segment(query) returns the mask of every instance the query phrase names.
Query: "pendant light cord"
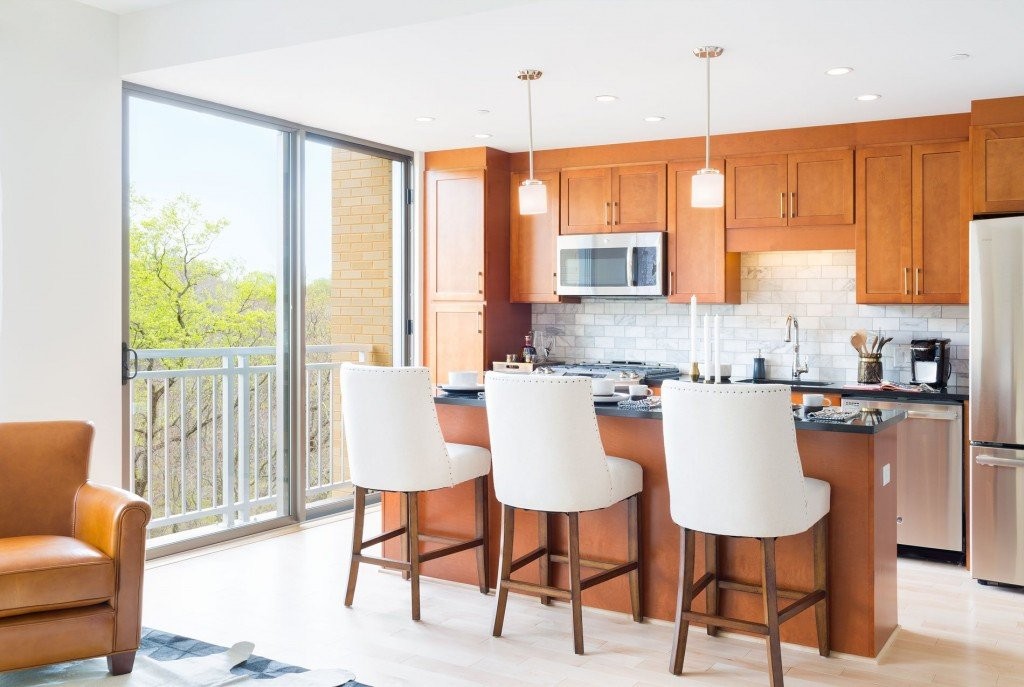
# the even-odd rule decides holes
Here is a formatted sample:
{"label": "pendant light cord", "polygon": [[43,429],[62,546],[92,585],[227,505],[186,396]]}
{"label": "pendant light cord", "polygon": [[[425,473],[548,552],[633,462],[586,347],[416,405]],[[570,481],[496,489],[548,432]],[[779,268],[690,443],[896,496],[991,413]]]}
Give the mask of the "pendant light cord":
{"label": "pendant light cord", "polygon": [[526,79],[528,96],[528,111],[529,133],[529,176],[530,180],[534,180],[534,163],[533,140],[532,106],[532,96],[531,83],[532,79]]}
{"label": "pendant light cord", "polygon": [[710,168],[710,121],[711,107],[710,100],[711,96],[710,79],[710,51],[705,53],[706,71],[706,160],[705,169]]}

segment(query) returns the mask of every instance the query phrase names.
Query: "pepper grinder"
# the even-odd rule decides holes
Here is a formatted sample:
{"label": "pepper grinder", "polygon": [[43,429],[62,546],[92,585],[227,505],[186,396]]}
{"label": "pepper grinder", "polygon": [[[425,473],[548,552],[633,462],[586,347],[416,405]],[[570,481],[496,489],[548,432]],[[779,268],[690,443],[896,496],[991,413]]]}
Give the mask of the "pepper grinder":
{"label": "pepper grinder", "polygon": [[753,366],[752,379],[757,380],[763,380],[767,377],[766,372],[765,359],[761,356],[761,351],[759,348],[757,356],[753,359]]}

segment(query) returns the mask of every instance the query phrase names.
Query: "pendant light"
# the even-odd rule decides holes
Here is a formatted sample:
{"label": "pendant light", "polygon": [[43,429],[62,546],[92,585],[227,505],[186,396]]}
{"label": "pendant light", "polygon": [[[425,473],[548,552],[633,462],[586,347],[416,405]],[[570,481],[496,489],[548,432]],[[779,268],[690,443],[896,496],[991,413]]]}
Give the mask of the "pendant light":
{"label": "pendant light", "polygon": [[694,49],[694,55],[705,60],[706,68],[706,156],[705,167],[701,169],[692,177],[691,196],[691,207],[711,208],[724,207],[724,177],[721,171],[710,166],[710,60],[722,54],[723,48],[716,46],[703,46]]}
{"label": "pendant light", "polygon": [[520,80],[526,82],[527,91],[529,129],[529,178],[523,181],[518,190],[519,212],[523,215],[542,214],[547,212],[547,190],[544,182],[534,178],[533,139],[531,82],[540,78],[542,74],[541,70],[531,69],[525,69],[518,72],[516,76]]}

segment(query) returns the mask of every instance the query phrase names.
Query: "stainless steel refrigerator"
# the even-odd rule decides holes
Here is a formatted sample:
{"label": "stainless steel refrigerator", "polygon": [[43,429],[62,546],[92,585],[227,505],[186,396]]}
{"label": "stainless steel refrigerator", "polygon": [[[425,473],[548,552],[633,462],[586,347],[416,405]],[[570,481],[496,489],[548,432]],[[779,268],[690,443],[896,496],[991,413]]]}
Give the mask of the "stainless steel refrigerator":
{"label": "stainless steel refrigerator", "polygon": [[971,221],[970,226],[970,374],[971,562],[972,576],[978,580],[1024,585],[1024,215]]}

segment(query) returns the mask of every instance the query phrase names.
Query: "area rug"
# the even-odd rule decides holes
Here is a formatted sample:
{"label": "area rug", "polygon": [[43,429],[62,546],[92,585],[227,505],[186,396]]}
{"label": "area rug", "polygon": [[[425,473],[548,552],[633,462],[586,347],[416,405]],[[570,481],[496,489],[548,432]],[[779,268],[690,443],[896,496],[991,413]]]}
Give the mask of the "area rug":
{"label": "area rug", "polygon": [[26,670],[0,674],[0,687],[29,687],[59,685],[66,687],[241,687],[366,687],[348,671],[338,669],[324,670],[308,670],[254,655],[252,642],[240,642],[228,648],[152,629],[144,629],[133,673],[115,677],[108,675],[105,658],[83,660]]}

